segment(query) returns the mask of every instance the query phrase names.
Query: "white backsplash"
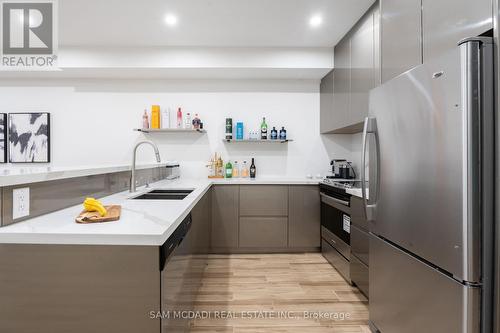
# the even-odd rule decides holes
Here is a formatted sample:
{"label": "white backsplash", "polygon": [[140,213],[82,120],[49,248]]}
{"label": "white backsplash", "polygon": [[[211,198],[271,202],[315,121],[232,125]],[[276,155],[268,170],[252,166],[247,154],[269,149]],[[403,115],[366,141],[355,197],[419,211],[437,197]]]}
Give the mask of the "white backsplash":
{"label": "white backsplash", "polygon": [[[356,167],[360,164],[361,135],[319,135],[319,84],[316,80],[278,81],[182,81],[68,80],[58,81],[18,82],[0,82],[0,112],[42,111],[51,112],[51,138],[52,166],[69,167],[130,163],[132,146],[139,140],[150,139],[158,143],[163,160],[178,160],[181,164],[181,174],[187,178],[207,175],[206,163],[215,151],[222,153],[223,158],[240,161],[255,157],[258,175],[297,177],[323,175],[329,171],[329,160],[335,158],[351,159]],[[170,106],[173,113],[178,105],[193,115],[198,113],[204,124],[207,134],[183,133],[144,135],[131,130],[141,126],[144,107],[150,109],[152,104],[159,104],[163,107]],[[226,117],[232,117],[234,122],[244,121],[245,131],[258,128],[264,115],[270,127],[286,127],[288,138],[295,140],[287,144],[230,144],[222,142]],[[143,163],[154,162],[154,155],[149,146],[139,147],[138,162]]]}

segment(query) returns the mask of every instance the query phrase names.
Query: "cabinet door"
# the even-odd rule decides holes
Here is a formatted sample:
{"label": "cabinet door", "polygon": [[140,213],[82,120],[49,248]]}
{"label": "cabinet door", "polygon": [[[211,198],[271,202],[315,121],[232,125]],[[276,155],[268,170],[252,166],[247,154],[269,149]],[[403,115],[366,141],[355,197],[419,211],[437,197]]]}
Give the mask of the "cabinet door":
{"label": "cabinet door", "polygon": [[333,98],[334,70],[332,70],[324,77],[322,79],[320,83],[320,133],[328,133],[334,129],[332,125],[333,117]]}
{"label": "cabinet door", "polygon": [[212,190],[212,221],[211,244],[212,249],[223,248],[236,248],[238,245],[238,220],[239,216],[238,212],[239,204],[239,186],[235,185],[215,185]]}
{"label": "cabinet door", "polygon": [[284,185],[240,185],[240,216],[288,216],[288,186]]}
{"label": "cabinet door", "polygon": [[334,52],[334,63],[335,69],[334,82],[333,115],[331,123],[332,129],[337,129],[345,127],[349,125],[350,101],[350,84],[351,80],[350,67],[350,37],[348,33],[335,47]]}
{"label": "cabinet door", "polygon": [[[381,76],[382,82],[385,82],[418,65],[422,64],[422,42],[421,38],[422,34],[421,23],[421,0],[381,0]],[[451,8],[447,8],[446,13],[450,12]]]}
{"label": "cabinet door", "polygon": [[321,247],[320,215],[320,202],[319,187],[305,185],[303,186],[289,186],[289,215],[288,246],[292,248],[298,248]]}
{"label": "cabinet door", "polygon": [[492,28],[492,1],[490,0],[427,0],[422,0],[423,16],[423,58],[424,62],[442,54],[448,50],[456,48],[459,41],[464,38],[476,36]]}
{"label": "cabinet door", "polygon": [[241,217],[239,222],[240,226],[239,244],[240,248],[287,248],[287,217]]}
{"label": "cabinet door", "polygon": [[373,12],[371,9],[358,23],[352,33],[351,42],[351,83],[350,96],[351,100],[350,109],[350,123],[351,125],[363,122],[368,113],[369,97],[369,91],[375,86],[374,73],[374,29]]}
{"label": "cabinet door", "polygon": [[205,195],[198,202],[191,212],[192,218],[192,225],[190,231],[192,241],[189,243],[190,249],[190,253],[195,254],[205,254],[209,251],[210,245],[211,216],[211,189],[209,189]]}

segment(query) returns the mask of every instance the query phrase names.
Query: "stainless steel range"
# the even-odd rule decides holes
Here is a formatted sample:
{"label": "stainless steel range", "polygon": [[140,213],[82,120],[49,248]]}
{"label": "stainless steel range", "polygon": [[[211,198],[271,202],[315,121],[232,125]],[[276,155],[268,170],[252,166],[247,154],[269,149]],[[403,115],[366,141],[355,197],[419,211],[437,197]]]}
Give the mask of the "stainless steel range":
{"label": "stainless steel range", "polygon": [[321,206],[321,226],[322,248],[322,254],[341,274],[350,284],[350,258],[351,254],[350,243],[350,230],[351,218],[350,201],[351,195],[346,192],[346,190],[355,186],[358,181],[351,179],[341,179],[325,178],[320,184]]}

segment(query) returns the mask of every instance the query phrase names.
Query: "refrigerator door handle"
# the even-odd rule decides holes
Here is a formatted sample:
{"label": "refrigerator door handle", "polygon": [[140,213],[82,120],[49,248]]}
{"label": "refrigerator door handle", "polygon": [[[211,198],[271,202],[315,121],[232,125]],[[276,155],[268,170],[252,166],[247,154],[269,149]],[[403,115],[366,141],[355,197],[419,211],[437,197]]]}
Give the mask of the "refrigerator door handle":
{"label": "refrigerator door handle", "polygon": [[[376,119],[371,117],[366,117],[364,123],[363,134],[363,138],[361,162],[361,183],[362,197],[365,215],[365,216],[368,221],[372,221],[375,219],[376,205],[379,195],[380,162],[379,151],[380,153],[378,136],[377,129]],[[368,143],[367,145],[368,135],[373,134],[376,142],[375,146],[376,152],[376,166],[375,193],[372,193],[372,204],[370,204],[367,197],[366,188],[367,183],[366,180],[366,154]]]}

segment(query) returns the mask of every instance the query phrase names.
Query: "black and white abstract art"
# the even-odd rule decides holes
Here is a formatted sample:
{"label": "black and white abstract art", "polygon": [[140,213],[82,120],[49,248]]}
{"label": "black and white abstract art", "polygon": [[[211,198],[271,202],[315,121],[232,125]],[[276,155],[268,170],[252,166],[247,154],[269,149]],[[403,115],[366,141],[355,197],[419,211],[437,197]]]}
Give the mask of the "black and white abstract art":
{"label": "black and white abstract art", "polygon": [[9,113],[9,161],[12,163],[45,163],[50,162],[50,113]]}
{"label": "black and white abstract art", "polygon": [[0,113],[0,163],[6,163],[7,161],[7,114],[3,113]]}

